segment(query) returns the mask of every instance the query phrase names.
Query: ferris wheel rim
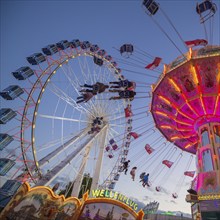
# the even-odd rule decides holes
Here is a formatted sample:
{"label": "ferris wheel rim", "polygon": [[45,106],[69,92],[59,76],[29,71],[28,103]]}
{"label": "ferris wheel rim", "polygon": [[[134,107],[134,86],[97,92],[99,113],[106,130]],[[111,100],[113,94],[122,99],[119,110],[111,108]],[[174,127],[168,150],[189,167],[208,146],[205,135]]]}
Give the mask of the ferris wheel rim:
{"label": "ferris wheel rim", "polygon": [[[43,95],[44,90],[47,86],[48,83],[52,77],[61,66],[66,63],[69,59],[73,59],[77,57],[78,56],[83,56],[81,55],[88,56],[94,56],[94,55],[98,56],[106,61],[106,62],[111,63],[110,61],[106,60],[102,57],[93,52],[76,51],[78,52],[77,54],[72,56],[68,56],[61,62],[57,62],[57,60],[49,65],[47,67],[42,73],[34,85],[35,85],[40,82],[42,76],[49,70],[53,67],[54,67],[53,72],[52,70],[48,77],[46,81],[40,90],[35,107],[32,121],[31,132],[32,135],[31,140],[31,147],[33,152],[35,151],[34,140],[35,140],[34,129],[37,115],[37,111],[40,103],[39,101],[40,99]],[[33,86],[25,104],[25,107],[23,112],[21,124],[22,124],[21,129],[21,148],[23,153],[24,163],[30,175],[32,173],[31,172],[28,165],[26,161],[26,153],[25,151],[23,138],[24,136],[25,128],[24,123],[25,125],[25,118],[28,111],[29,106],[28,103],[32,97],[32,95],[36,89],[36,88],[37,87]],[[121,77],[116,67],[112,65],[113,66],[109,66],[114,69],[114,72],[118,74],[117,77]],[[38,162],[36,154],[34,154],[34,162],[36,166]],[[123,150],[121,150],[120,155],[124,156],[123,155]],[[117,166],[119,159],[118,159],[114,167]],[[124,104],[125,103],[127,102],[123,100]],[[111,174],[113,171],[112,169]],[[117,157],[120,158],[120,157],[121,156]]]}

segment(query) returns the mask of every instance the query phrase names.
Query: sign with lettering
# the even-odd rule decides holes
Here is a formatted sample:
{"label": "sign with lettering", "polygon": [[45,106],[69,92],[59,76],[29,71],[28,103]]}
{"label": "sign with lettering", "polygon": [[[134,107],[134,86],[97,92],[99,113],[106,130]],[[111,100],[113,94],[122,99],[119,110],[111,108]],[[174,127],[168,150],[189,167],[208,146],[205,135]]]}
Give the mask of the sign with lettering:
{"label": "sign with lettering", "polygon": [[134,210],[136,211],[138,208],[138,204],[136,203],[128,197],[127,197],[122,194],[121,193],[108,190],[104,189],[100,190],[101,189],[95,189],[97,190],[92,190],[92,196],[97,198],[98,197],[102,197],[107,198],[114,199],[116,200],[124,203],[130,207]]}

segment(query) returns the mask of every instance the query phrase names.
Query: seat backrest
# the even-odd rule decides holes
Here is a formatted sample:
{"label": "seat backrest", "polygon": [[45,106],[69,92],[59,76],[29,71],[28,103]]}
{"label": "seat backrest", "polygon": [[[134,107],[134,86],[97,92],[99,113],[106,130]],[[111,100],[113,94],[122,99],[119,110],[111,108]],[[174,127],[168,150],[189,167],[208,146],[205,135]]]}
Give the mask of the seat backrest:
{"label": "seat backrest", "polygon": [[215,6],[211,1],[207,0],[197,5],[196,10],[198,14],[200,14],[208,10],[212,11],[214,14],[216,10]]}
{"label": "seat backrest", "polygon": [[148,11],[150,15],[152,15],[156,14],[157,10],[158,12],[159,6],[154,0],[144,0],[143,3],[143,4],[146,8]]}

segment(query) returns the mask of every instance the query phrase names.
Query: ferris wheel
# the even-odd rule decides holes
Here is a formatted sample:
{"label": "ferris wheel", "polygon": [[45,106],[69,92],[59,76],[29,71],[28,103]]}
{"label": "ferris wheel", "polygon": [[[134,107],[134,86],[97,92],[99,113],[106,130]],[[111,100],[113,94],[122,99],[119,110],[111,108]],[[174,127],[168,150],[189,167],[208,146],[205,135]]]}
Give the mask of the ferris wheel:
{"label": "ferris wheel", "polygon": [[[16,128],[10,129],[4,134],[8,137],[12,137],[20,142],[21,152],[19,156],[19,146],[14,151],[7,145],[7,153],[3,153],[9,157],[13,154],[18,156],[10,159],[11,164],[10,171],[7,175],[13,178],[21,178],[28,181],[34,185],[46,185],[52,187],[57,184],[63,189],[66,183],[71,183],[73,187],[72,195],[77,196],[80,190],[80,186],[85,176],[92,178],[92,189],[99,187],[109,188],[113,189],[120,176],[121,165],[126,159],[128,152],[130,142],[125,137],[129,136],[132,121],[125,117],[124,110],[130,102],[129,99],[110,100],[114,94],[108,91],[109,82],[119,81],[125,78],[111,56],[107,54],[105,50],[99,49],[98,45],[93,45],[87,41],[80,41],[76,39],[70,42],[66,40],[42,48],[43,53],[36,53],[28,57],[27,60],[32,66],[31,67],[25,66],[12,73],[21,83],[25,81],[25,87],[16,86],[18,92],[12,97],[12,93],[9,92],[9,96],[1,96],[7,100],[20,98],[24,105],[18,109],[10,110],[15,113],[14,117],[18,120],[17,128],[21,122],[19,130],[15,132]],[[91,93],[91,87],[98,82],[106,86],[104,91],[95,93],[90,100],[79,100],[87,93]],[[13,118],[9,116],[8,121]],[[12,167],[16,162],[17,166]],[[5,91],[10,90],[6,87]]]}

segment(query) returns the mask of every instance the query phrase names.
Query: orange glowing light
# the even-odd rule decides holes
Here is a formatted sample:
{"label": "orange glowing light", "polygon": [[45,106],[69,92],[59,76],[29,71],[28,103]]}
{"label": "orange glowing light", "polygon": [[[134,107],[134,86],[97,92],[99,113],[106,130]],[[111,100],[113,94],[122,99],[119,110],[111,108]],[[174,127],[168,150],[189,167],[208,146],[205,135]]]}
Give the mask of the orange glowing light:
{"label": "orange glowing light", "polygon": [[160,125],[161,128],[166,129],[174,129],[174,128],[168,125]]}
{"label": "orange glowing light", "polygon": [[167,117],[169,116],[165,113],[159,111],[155,111],[156,114],[161,115]]}
{"label": "orange glowing light", "polygon": [[178,92],[181,92],[181,90],[176,83],[175,83],[173,79],[169,78],[169,81],[174,87]]}
{"label": "orange glowing light", "polygon": [[176,123],[177,122],[181,124],[188,125],[186,126],[191,126],[193,125],[182,121],[181,121],[174,119]]}
{"label": "orange glowing light", "polygon": [[172,142],[174,140],[175,140],[183,138],[178,136],[175,136],[171,137]]}
{"label": "orange glowing light", "polygon": [[188,59],[188,60],[192,58],[192,48],[189,48]]}
{"label": "orange glowing light", "polygon": [[193,121],[195,120],[193,119],[187,115],[183,113],[183,112],[176,108],[177,112],[184,116],[185,117]]}
{"label": "orange glowing light", "polygon": [[170,105],[171,104],[169,100],[163,96],[159,95],[158,97],[164,101],[166,103]]}
{"label": "orange glowing light", "polygon": [[199,80],[198,79],[196,70],[194,66],[191,67],[193,68],[191,68],[194,75],[194,79],[197,85],[199,84]]}
{"label": "orange glowing light", "polygon": [[200,99],[204,113],[207,114],[204,104],[203,100],[202,95],[200,95]]}
{"label": "orange glowing light", "polygon": [[155,88],[155,84],[152,84],[151,86],[152,92]]}
{"label": "orange glowing light", "polygon": [[214,116],[216,113],[217,108],[218,110],[217,106],[218,108],[219,98],[220,94],[218,94],[218,96],[216,98],[214,110]]}
{"label": "orange glowing light", "polygon": [[185,129],[181,128],[183,129],[177,128],[176,129],[177,131],[186,132],[191,132],[193,130],[191,129]]}
{"label": "orange glowing light", "polygon": [[184,148],[186,149],[191,147],[197,143],[198,142],[193,142],[195,143],[190,143],[185,146]]}
{"label": "orange glowing light", "polygon": [[164,65],[163,68],[164,66],[163,70],[163,74],[166,74],[167,70],[167,65],[165,63]]}

